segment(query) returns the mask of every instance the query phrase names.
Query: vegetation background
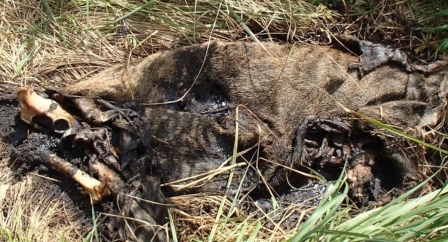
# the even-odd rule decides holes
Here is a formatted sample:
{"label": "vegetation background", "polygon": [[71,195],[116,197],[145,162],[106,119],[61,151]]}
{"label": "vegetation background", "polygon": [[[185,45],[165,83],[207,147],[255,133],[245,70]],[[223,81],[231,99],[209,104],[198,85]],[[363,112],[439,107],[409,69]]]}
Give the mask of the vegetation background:
{"label": "vegetation background", "polygon": [[[60,87],[79,81],[117,63],[126,63],[130,60],[141,58],[156,52],[212,40],[231,41],[272,41],[286,43],[329,44],[331,36],[335,34],[349,34],[361,39],[390,45],[406,51],[413,61],[426,63],[443,58],[448,48],[448,1],[444,0],[264,0],[199,0],[193,1],[115,0],[3,0],[0,5],[0,92],[5,94],[25,85]],[[249,215],[242,217],[230,216],[235,208],[221,197],[197,198],[172,198],[179,203],[186,200],[199,204],[215,204],[218,209],[198,217],[193,217],[173,211],[170,222],[165,226],[168,232],[183,240],[229,240],[233,241],[262,240],[282,241],[325,240],[331,241],[346,240],[392,240],[445,241],[448,236],[448,204],[445,186],[428,188],[424,197],[405,201],[408,193],[386,206],[363,213],[354,207],[342,205],[347,198],[342,176],[333,186],[339,188],[327,193],[326,197],[307,220],[289,232],[276,228],[267,228]],[[37,174],[30,174],[20,182],[16,180],[8,165],[9,146],[1,143],[0,190],[0,239],[8,241],[74,241],[99,239],[97,225],[105,215],[81,220],[70,206],[55,198],[54,193],[45,190],[45,184]],[[446,177],[443,170],[439,169],[443,175],[437,177],[440,184],[444,184]],[[180,224],[191,224],[195,225],[189,229],[179,229]]]}

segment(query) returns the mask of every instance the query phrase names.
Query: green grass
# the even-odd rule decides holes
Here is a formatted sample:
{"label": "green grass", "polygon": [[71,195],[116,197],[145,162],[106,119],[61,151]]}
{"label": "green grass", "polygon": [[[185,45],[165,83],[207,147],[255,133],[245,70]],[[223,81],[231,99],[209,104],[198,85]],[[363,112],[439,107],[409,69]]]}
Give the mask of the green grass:
{"label": "green grass", "polygon": [[96,241],[100,241],[100,239],[98,231],[98,226],[96,217],[95,212],[93,201],[91,196],[89,196],[90,198],[91,209],[92,217],[92,221],[93,223],[91,231],[87,234],[85,238],[83,238],[83,242]]}
{"label": "green grass", "polygon": [[411,34],[420,33],[424,41],[420,47],[417,47],[417,51],[421,51],[428,48],[431,48],[436,50],[433,55],[436,56],[440,52],[448,52],[448,1],[438,0],[433,1],[425,0],[421,1],[413,0],[414,7],[414,11],[418,14],[418,19],[422,26],[416,27]]}
{"label": "green grass", "polygon": [[[312,217],[303,224],[300,231],[288,241],[367,241],[427,241],[431,240],[436,241],[442,241],[448,237],[448,203],[448,187],[446,186],[418,198],[410,198],[412,194],[426,184],[431,178],[429,178],[418,186],[397,198],[385,206],[368,211],[363,212],[355,216],[352,215],[351,207],[342,209],[344,199],[346,199],[347,189],[344,189],[342,193],[337,191],[334,193],[317,208],[314,214],[318,215],[314,218]],[[341,184],[339,180],[336,184]]]}

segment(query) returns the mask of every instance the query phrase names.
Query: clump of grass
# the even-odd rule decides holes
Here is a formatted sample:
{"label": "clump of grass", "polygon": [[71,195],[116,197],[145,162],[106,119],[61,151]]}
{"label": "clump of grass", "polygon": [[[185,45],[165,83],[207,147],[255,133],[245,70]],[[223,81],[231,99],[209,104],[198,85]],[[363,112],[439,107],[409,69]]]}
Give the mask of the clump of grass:
{"label": "clump of grass", "polygon": [[[335,189],[326,196],[310,218],[304,223],[296,234],[287,241],[367,241],[427,241],[431,240],[438,241],[444,241],[448,236],[447,217],[448,187],[446,186],[418,198],[411,198],[413,193],[426,184],[430,179],[429,179],[402,195],[383,207],[378,208],[360,213],[356,212],[354,217],[354,209],[351,207],[343,208],[343,201],[348,198],[346,186],[342,193]],[[335,184],[336,187],[343,185],[343,179],[339,179]]]}
{"label": "clump of grass", "polygon": [[[3,64],[0,70],[0,83],[16,86],[31,84],[42,86],[62,86],[67,83],[71,83],[115,63],[125,60],[125,54],[110,43],[102,33],[94,28],[88,29],[84,19],[78,17],[79,13],[73,13],[66,9],[61,9],[57,16],[55,11],[50,19],[41,1],[15,1],[7,0],[0,3],[4,17],[0,19],[0,60]],[[57,6],[49,4],[53,9]]]}
{"label": "clump of grass", "polygon": [[[426,0],[424,1],[414,1],[414,11],[418,13],[419,19],[422,26],[416,28],[412,35],[416,34],[420,36],[420,41],[418,41],[415,50],[417,52],[429,51],[434,58],[436,58],[439,52],[446,53],[448,50],[448,3],[442,0],[436,1],[430,1]],[[434,52],[434,48],[436,51]]]}
{"label": "clump of grass", "polygon": [[388,44],[406,51],[411,55],[422,61],[431,61],[439,58],[438,52],[446,52],[448,44],[447,36],[448,6],[448,2],[444,0],[414,0],[406,1],[384,0],[369,1],[337,0],[317,0],[315,1],[326,5],[331,9],[339,12],[341,15],[336,26],[332,27],[350,34],[362,39],[370,40],[379,43]]}
{"label": "clump of grass", "polygon": [[443,0],[434,1],[424,1],[396,2],[391,0],[373,1],[255,1],[251,0],[237,1],[196,1],[192,2],[127,0],[121,1],[36,1],[8,0],[0,3],[1,8],[6,16],[0,20],[0,61],[4,64],[0,70],[0,82],[15,85],[29,83],[58,86],[79,80],[115,63],[120,63],[159,51],[211,40],[236,41],[255,41],[260,40],[287,42],[328,43],[330,34],[347,33],[363,39],[392,44],[405,49],[412,45],[412,52],[416,53],[422,58],[437,55],[430,46],[438,46],[439,51],[446,50],[448,42],[446,38],[447,3]]}

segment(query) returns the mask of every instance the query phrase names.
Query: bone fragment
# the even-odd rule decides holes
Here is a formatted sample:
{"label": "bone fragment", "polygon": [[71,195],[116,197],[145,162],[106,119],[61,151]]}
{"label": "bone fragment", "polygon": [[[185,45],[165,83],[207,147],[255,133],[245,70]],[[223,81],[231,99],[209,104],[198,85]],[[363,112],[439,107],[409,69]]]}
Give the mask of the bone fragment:
{"label": "bone fragment", "polygon": [[[40,130],[45,129],[51,129],[56,132],[61,133],[70,128],[79,127],[79,124],[74,117],[62,108],[58,103],[53,100],[44,98],[35,93],[32,87],[28,87],[20,88],[17,94],[17,98],[19,102],[20,112],[21,119],[35,128]],[[37,117],[40,117],[41,122],[37,122]],[[45,123],[44,120],[48,120]],[[51,127],[44,127],[49,126]]]}
{"label": "bone fragment", "polygon": [[107,189],[107,193],[110,194],[117,194],[121,191],[124,186],[124,183],[120,176],[106,165],[100,162],[93,162],[90,164],[90,168],[95,173],[91,173],[96,177],[104,184]]}
{"label": "bone fragment", "polygon": [[86,173],[82,171],[70,163],[57,156],[53,154],[45,154],[40,158],[42,158],[41,162],[45,165],[50,167],[54,170],[58,172],[71,177],[75,181],[81,185],[85,191],[91,194],[93,202],[96,203],[100,201],[104,196],[110,195],[109,191],[103,183],[92,177]]}

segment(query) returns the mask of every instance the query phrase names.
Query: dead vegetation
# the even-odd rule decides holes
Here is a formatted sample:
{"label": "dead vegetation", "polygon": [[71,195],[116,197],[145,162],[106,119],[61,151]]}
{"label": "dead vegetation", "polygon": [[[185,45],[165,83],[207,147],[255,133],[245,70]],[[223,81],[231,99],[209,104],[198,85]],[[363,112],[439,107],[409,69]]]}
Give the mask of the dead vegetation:
{"label": "dead vegetation", "polygon": [[353,5],[348,1],[321,1],[328,6],[301,1],[286,3],[274,1],[260,2],[250,0],[221,2],[215,1],[169,2],[113,1],[109,2],[97,1],[84,2],[80,1],[60,2],[46,0],[41,2],[29,1],[5,0],[0,7],[3,15],[0,25],[2,47],[0,57],[2,64],[0,74],[2,83],[16,85],[33,84],[57,86],[77,81],[115,63],[122,63],[129,59],[137,58],[163,50],[210,40],[239,41],[252,41],[257,40],[316,43],[323,44],[328,43],[330,34],[347,33],[363,39],[394,45],[423,60],[436,58],[436,49],[446,35],[446,29],[435,30],[418,28],[435,28],[442,25],[446,18],[444,14],[430,15],[447,8],[445,1],[441,0],[429,3],[431,1],[357,1]]}
{"label": "dead vegetation", "polygon": [[[0,93],[13,93],[18,87],[29,85],[40,87],[59,87],[77,82],[112,65],[143,57],[159,51],[211,40],[236,41],[263,41],[298,42],[327,44],[332,34],[347,33],[363,39],[390,44],[404,50],[414,58],[424,62],[440,58],[440,45],[446,37],[446,29],[437,29],[446,19],[446,15],[432,16],[432,11],[448,9],[446,1],[357,1],[353,4],[348,1],[318,1],[314,4],[302,1],[287,3],[279,1],[203,1],[169,2],[119,0],[109,1],[49,1],[5,0],[0,5]],[[78,218],[79,213],[61,200],[53,200],[56,189],[51,187],[46,179],[31,174],[18,183],[14,178],[8,164],[7,151],[2,145],[0,204],[3,210],[0,217],[0,238],[9,241],[23,240],[44,241],[78,241],[89,236],[93,225],[91,220]],[[220,196],[212,197],[198,197],[194,195],[171,197],[172,202],[188,207],[194,207],[198,215],[187,214],[179,210],[170,210],[177,227],[177,236],[182,240],[197,238],[207,239],[212,235],[230,240],[255,237],[262,240],[282,241],[294,235],[298,228],[286,232],[278,227],[266,228],[259,225],[259,219],[236,209],[234,204]],[[441,145],[447,132],[442,127],[427,134],[439,137],[433,140],[435,146]],[[422,161],[429,173],[440,167],[429,161]],[[415,150],[416,157],[422,149],[413,143],[405,146]],[[293,211],[298,205],[291,204],[283,214]],[[446,156],[434,153],[435,159],[445,161]],[[445,173],[437,177],[439,185],[444,183]],[[221,219],[219,213],[224,213],[228,219]],[[233,231],[240,231],[245,237],[241,237]],[[436,188],[427,186],[428,193]],[[307,207],[308,211],[316,207]]]}
{"label": "dead vegetation", "polygon": [[0,143],[0,150],[2,159],[0,166],[1,179],[0,192],[0,206],[3,210],[0,214],[0,240],[5,241],[79,241],[89,232],[92,225],[91,219],[84,216],[81,211],[78,211],[66,194],[62,194],[55,183],[59,183],[62,181],[56,181],[39,175],[34,173],[30,173],[19,182],[16,182],[10,167],[7,152],[6,144]]}

